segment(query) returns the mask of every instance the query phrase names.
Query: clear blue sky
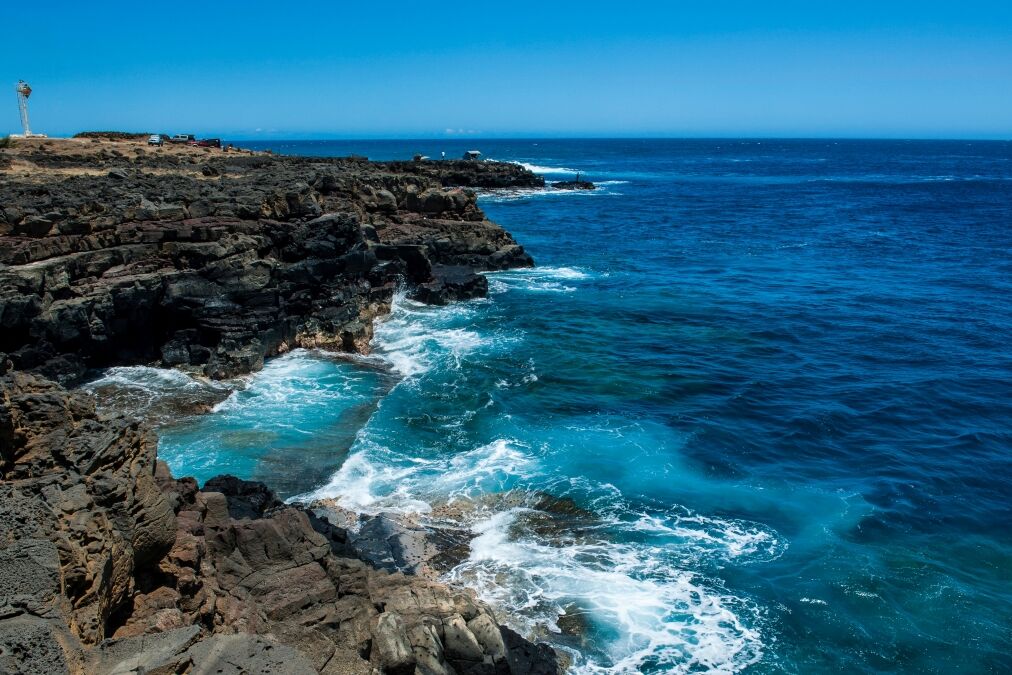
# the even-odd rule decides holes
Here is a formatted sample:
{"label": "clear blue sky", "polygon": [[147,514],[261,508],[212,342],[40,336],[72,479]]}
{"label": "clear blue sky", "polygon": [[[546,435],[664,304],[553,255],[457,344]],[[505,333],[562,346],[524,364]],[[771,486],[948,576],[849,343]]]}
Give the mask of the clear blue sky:
{"label": "clear blue sky", "polygon": [[0,84],[10,91],[0,109],[0,133],[18,129],[14,84],[22,77],[36,89],[31,100],[34,129],[56,135],[95,129],[202,133],[234,138],[512,136],[778,136],[1012,138],[1012,1],[808,1],[574,2],[406,2],[205,2],[8,2],[3,11],[4,39]]}

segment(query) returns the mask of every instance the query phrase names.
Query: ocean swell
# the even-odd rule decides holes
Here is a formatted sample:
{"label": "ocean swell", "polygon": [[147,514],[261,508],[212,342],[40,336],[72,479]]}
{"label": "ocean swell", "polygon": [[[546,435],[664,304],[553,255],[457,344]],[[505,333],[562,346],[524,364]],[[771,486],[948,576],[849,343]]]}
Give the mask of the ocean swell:
{"label": "ocean swell", "polygon": [[[525,635],[538,635],[571,654],[575,673],[686,672],[736,672],[762,658],[765,614],[753,600],[735,595],[709,572],[715,560],[734,566],[778,557],[787,545],[774,531],[754,523],[697,514],[678,506],[662,510],[635,504],[613,486],[568,474],[560,466],[552,442],[508,435],[461,449],[458,435],[462,429],[511,430],[511,418],[491,394],[476,408],[453,406],[455,413],[428,414],[422,428],[433,432],[412,442],[410,424],[427,397],[463,386],[486,359],[524,353],[524,336],[506,336],[487,325],[488,301],[437,308],[420,306],[398,295],[389,317],[376,326],[372,357],[385,360],[403,378],[358,433],[348,458],[324,486],[296,498],[303,501],[334,500],[340,507],[364,514],[400,514],[434,524],[469,529],[473,536],[469,556],[445,574],[445,580],[471,588]],[[568,266],[491,274],[493,296],[498,293],[540,293],[593,278],[592,273]],[[507,380],[534,387],[538,376],[530,369],[513,377],[502,376],[491,386],[499,391]]]}

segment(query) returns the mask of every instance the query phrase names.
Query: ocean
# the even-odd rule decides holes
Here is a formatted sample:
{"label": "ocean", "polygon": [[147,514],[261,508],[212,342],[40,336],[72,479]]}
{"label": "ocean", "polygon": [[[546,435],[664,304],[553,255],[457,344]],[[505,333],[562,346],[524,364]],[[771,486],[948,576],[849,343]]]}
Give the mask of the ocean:
{"label": "ocean", "polygon": [[[206,415],[161,418],[159,453],[177,476],[227,473],[265,481],[287,498],[334,497],[359,512],[412,511],[474,531],[471,554],[445,576],[478,591],[512,625],[570,652],[576,673],[998,673],[1012,665],[1012,142],[695,140],[428,140],[243,142],[284,153],[406,159],[417,153],[455,157],[474,147],[487,158],[524,163],[550,181],[582,176],[599,184],[595,192],[516,191],[481,195],[480,206],[533,254],[537,268],[489,274],[489,298],[442,307],[423,306],[399,296],[389,317],[378,325],[370,357],[342,358],[300,350],[272,360]],[[155,400],[165,392],[207,387],[178,373],[137,367],[112,369],[99,381],[137,389]]]}

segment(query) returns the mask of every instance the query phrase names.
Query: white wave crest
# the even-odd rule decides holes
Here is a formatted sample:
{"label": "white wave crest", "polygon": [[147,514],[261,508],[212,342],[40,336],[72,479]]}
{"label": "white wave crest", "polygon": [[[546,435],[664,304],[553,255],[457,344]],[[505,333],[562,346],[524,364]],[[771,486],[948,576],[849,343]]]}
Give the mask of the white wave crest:
{"label": "white wave crest", "polygon": [[597,182],[598,189],[592,190],[561,190],[550,187],[524,188],[501,188],[477,190],[478,199],[485,202],[501,203],[510,202],[534,198],[565,197],[571,197],[618,196],[623,194],[610,189],[614,186],[628,183],[628,181],[619,180]]}
{"label": "white wave crest", "polygon": [[589,279],[592,275],[582,270],[572,267],[538,267],[490,273],[487,274],[490,282],[489,289],[493,294],[500,293],[515,289],[534,292],[570,293],[576,291],[576,287],[566,282],[582,281]]}
{"label": "white wave crest", "polygon": [[375,324],[373,343],[374,355],[388,362],[395,371],[407,378],[418,376],[430,370],[442,359],[450,359],[459,367],[461,358],[472,351],[488,344],[488,340],[476,332],[465,328],[438,325],[448,319],[462,318],[468,311],[466,303],[436,308],[409,300],[402,291],[395,295],[389,315]]}
{"label": "white wave crest", "polygon": [[534,173],[543,175],[552,174],[576,174],[578,170],[565,167],[560,167],[544,166],[536,164],[519,161],[513,161],[512,163],[519,165]]}
{"label": "white wave crest", "polygon": [[499,439],[469,451],[450,456],[433,459],[400,455],[362,435],[357,450],[352,454],[326,485],[299,500],[336,499],[344,508],[363,513],[395,512],[406,513],[425,513],[431,511],[431,501],[447,499],[469,499],[482,494],[507,489],[510,482],[531,472],[537,460],[523,445],[509,439]]}
{"label": "white wave crest", "polygon": [[236,386],[236,382],[217,382],[195,377],[176,369],[145,366],[122,366],[106,369],[100,377],[85,384],[80,388],[98,396],[100,406],[114,410],[125,411],[142,418],[155,408],[173,399],[215,399]]}
{"label": "white wave crest", "polygon": [[153,391],[158,391],[168,388],[192,388],[206,386],[208,382],[201,381],[181,371],[169,368],[161,368],[146,366],[123,366],[110,368],[104,371],[101,377],[86,384],[82,388],[90,391],[103,386],[112,385],[131,387]]}
{"label": "white wave crest", "polygon": [[319,404],[329,401],[339,402],[355,393],[357,385],[364,376],[353,371],[334,372],[331,367],[334,357],[320,352],[303,349],[296,349],[267,361],[261,371],[238,378],[235,382],[243,385],[214,407],[212,412],[231,412],[255,416],[265,405],[280,409],[310,401]]}
{"label": "white wave crest", "polygon": [[626,509],[625,515],[635,514],[635,519],[617,518],[611,521],[612,525],[628,531],[649,533],[655,541],[666,541],[679,547],[681,557],[686,560],[704,561],[716,558],[730,561],[741,560],[747,562],[768,561],[781,556],[788,545],[772,530],[752,522],[714,518],[692,513],[637,513]]}

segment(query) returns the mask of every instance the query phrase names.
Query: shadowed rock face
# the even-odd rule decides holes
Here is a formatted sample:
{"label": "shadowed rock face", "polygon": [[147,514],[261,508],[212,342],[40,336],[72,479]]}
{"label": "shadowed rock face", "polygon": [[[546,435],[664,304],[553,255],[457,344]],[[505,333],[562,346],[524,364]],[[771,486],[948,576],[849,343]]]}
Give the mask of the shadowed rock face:
{"label": "shadowed rock face", "polygon": [[366,351],[374,318],[387,310],[398,283],[405,279],[420,300],[439,303],[484,295],[486,286],[476,271],[532,265],[531,259],[506,231],[485,219],[470,188],[540,185],[544,181],[517,165],[479,162],[372,163],[352,160],[241,154],[193,148],[162,154],[130,141],[20,141],[0,191],[0,353],[20,370],[34,369],[62,382],[74,382],[89,367],[136,362],[195,367],[215,379],[260,369],[265,358],[298,346],[348,351]]}
{"label": "shadowed rock face", "polygon": [[[516,166],[476,163],[377,164],[175,149],[162,155],[134,143],[84,140],[21,143],[0,188],[0,532],[0,671],[32,673],[392,673],[497,675],[559,672],[556,654],[499,625],[490,609],[471,595],[426,578],[381,570],[360,559],[346,531],[307,509],[282,504],[264,485],[221,476],[199,490],[193,479],[174,479],[155,457],[155,435],[139,422],[96,414],[93,399],[44,377],[73,382],[89,367],[145,361],[199,368],[213,378],[259,369],[265,357],[297,345],[364,350],[374,316],[387,308],[396,284],[405,281],[424,301],[443,302],[484,293],[484,279],[474,271],[533,264],[508,233],[483,218],[472,192],[446,186],[502,187],[540,180]],[[411,549],[407,536],[396,539],[398,556]]]}

